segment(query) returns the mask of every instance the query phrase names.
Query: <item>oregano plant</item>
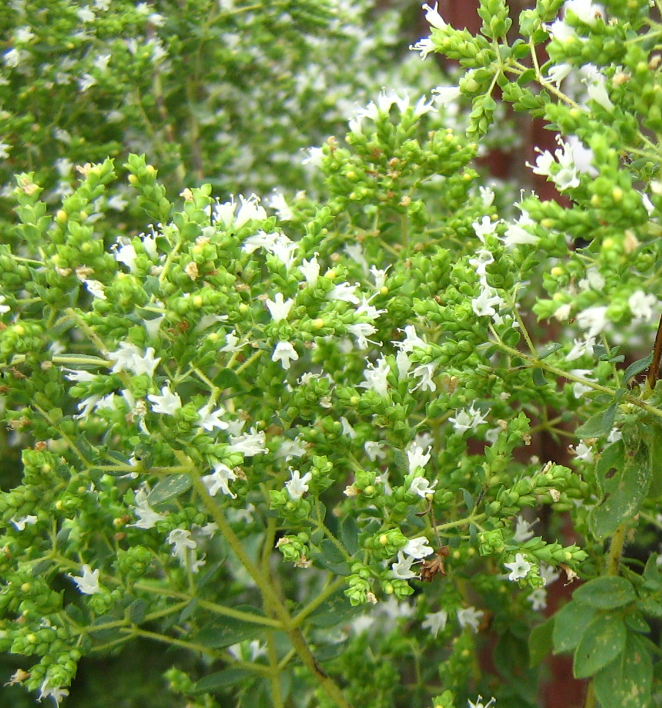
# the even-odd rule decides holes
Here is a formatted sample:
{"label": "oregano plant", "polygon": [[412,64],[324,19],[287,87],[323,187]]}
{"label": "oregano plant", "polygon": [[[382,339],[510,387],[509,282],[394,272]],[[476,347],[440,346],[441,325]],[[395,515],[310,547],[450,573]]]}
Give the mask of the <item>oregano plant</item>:
{"label": "oregano plant", "polygon": [[[131,129],[117,129],[113,148],[100,140],[88,160],[39,131],[38,160],[26,136],[4,151],[38,163],[14,170],[0,247],[0,357],[6,458],[0,496],[0,651],[20,661],[5,690],[61,705],[87,700],[75,677],[79,667],[99,656],[123,659],[135,644],[168,648],[172,660],[162,677],[171,706],[373,707],[540,706],[539,687],[549,653],[571,653],[575,678],[588,679],[584,707],[642,708],[659,703],[657,625],[662,609],[658,546],[660,482],[660,232],[660,7],[646,1],[541,0],[515,18],[501,0],[482,0],[480,34],[451,28],[435,8],[423,6],[432,33],[412,47],[429,63],[436,52],[460,63],[459,83],[382,89],[354,109],[346,131],[313,150],[307,178],[294,163],[278,175],[224,173],[203,126],[218,94],[194,84],[187,96],[190,122],[178,136],[178,73],[154,71],[153,102],[125,102],[158,125],[148,150],[133,150]],[[552,181],[565,200],[543,201],[526,185],[488,181],[476,160],[501,132],[505,104],[557,132],[558,149],[538,152],[529,170]],[[255,8],[221,1],[192,22],[193,56],[170,33],[169,60],[186,68],[215,50],[218,76],[231,76],[237,43],[217,28],[254,16]],[[336,33],[334,7],[282,2],[273,18],[258,17],[256,35],[266,41],[278,27]],[[151,62],[160,35],[181,20],[178,10],[125,3],[104,32],[153,32]],[[25,23],[3,55],[8,87],[25,86],[38,27]],[[81,95],[99,85],[107,67],[141,48],[124,38],[77,90],[81,111],[102,109]],[[90,26],[75,41],[87,42],[98,17],[116,9],[100,0],[62,15],[63,37],[77,21]],[[572,583],[572,598],[554,614],[547,612],[549,588]],[[558,457],[543,458],[532,445],[543,434],[560,442]],[[289,189],[269,206],[244,184]],[[42,15],[27,0],[9,5],[23,23]],[[71,128],[87,131],[82,112]],[[268,144],[254,136],[256,150],[268,152]],[[113,101],[132,94],[119,87]]]}

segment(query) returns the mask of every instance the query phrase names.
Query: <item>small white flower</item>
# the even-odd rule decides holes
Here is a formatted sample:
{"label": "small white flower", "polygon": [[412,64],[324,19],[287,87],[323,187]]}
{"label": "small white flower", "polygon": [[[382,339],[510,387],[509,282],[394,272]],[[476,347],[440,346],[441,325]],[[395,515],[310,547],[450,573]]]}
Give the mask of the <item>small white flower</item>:
{"label": "small white flower", "polygon": [[213,465],[214,472],[201,478],[211,496],[216,496],[219,490],[232,498],[236,498],[236,494],[233,494],[229,487],[229,482],[237,479],[237,475],[226,465],[216,461]]}
{"label": "small white flower", "polygon": [[84,284],[87,289],[93,296],[102,300],[106,300],[107,298],[105,294],[105,285],[98,280],[90,279],[85,279]]}
{"label": "small white flower", "polygon": [[612,428],[607,438],[607,442],[612,443],[616,442],[622,438],[622,434],[620,430],[617,428]]}
{"label": "small white flower", "polygon": [[562,64],[554,65],[549,68],[549,72],[546,78],[548,82],[556,84],[558,89],[563,80],[572,72],[573,68],[571,64],[567,63],[560,63]]}
{"label": "small white flower", "polygon": [[531,563],[527,561],[521,553],[517,553],[514,561],[509,563],[504,563],[505,567],[511,571],[508,576],[509,581],[516,581],[527,577],[532,567],[533,567]]}
{"label": "small white flower", "polygon": [[391,565],[391,570],[394,578],[406,580],[417,577],[419,576],[410,569],[415,560],[412,556],[406,557],[401,550],[397,555],[398,560]]}
{"label": "small white flower", "polygon": [[437,485],[437,481],[435,481],[431,484],[424,476],[417,476],[412,481],[408,490],[408,493],[417,495],[424,499],[428,495],[434,493],[434,489]]}
{"label": "small white flower", "polygon": [[302,262],[299,266],[299,269],[303,275],[307,283],[310,287],[314,287],[316,285],[320,271],[320,265],[317,260],[317,253],[310,260],[302,260]]}
{"label": "small white flower", "polygon": [[370,361],[364,373],[365,381],[358,386],[369,390],[373,390],[383,397],[388,395],[388,388],[387,377],[390,372],[390,367],[386,362],[383,356],[378,360],[376,368]]}
{"label": "small white flower", "polygon": [[535,589],[527,596],[527,600],[532,604],[532,608],[534,611],[538,611],[546,609],[547,605],[547,593],[544,588],[540,587]]}
{"label": "small white flower", "polygon": [[540,575],[543,581],[544,586],[547,586],[553,583],[560,578],[560,573],[556,572],[553,567],[544,563],[540,563]]}
{"label": "small white flower", "polygon": [[[266,452],[267,448],[265,446],[266,436],[263,431],[255,432],[255,428],[251,428],[250,432],[235,436],[231,434],[229,452],[239,452],[245,457],[249,457]],[[232,424],[229,423],[228,431],[231,432]],[[240,423],[243,425],[243,421]]]}
{"label": "small white flower", "polygon": [[584,330],[588,330],[587,337],[597,337],[604,329],[608,321],[606,314],[608,308],[605,306],[592,306],[577,314],[576,320],[579,327]]}
{"label": "small white flower", "polygon": [[448,618],[448,613],[444,610],[438,611],[440,612],[426,614],[425,619],[421,626],[424,629],[430,629],[431,634],[436,638],[440,630],[443,632],[446,626]]}
{"label": "small white flower", "polygon": [[70,576],[77,586],[81,593],[86,594],[95,594],[101,592],[101,588],[99,584],[99,577],[100,571],[99,569],[92,571],[91,566],[87,564],[83,564],[81,568],[82,570],[82,576]]}
{"label": "small white flower", "polygon": [[347,326],[348,331],[356,338],[359,349],[367,349],[369,343],[376,344],[367,338],[378,332],[375,326],[369,323],[362,323],[351,324]]}
{"label": "small white flower", "polygon": [[136,523],[130,525],[137,528],[146,529],[155,528],[156,522],[164,520],[167,517],[154,511],[150,506],[147,500],[147,494],[144,489],[140,489],[135,495],[136,506],[134,508],[134,512],[139,519]]}
{"label": "small white flower", "polygon": [[41,702],[45,698],[53,698],[58,707],[63,698],[64,697],[69,695],[69,690],[59,687],[52,687],[48,685],[48,680],[45,680],[40,687],[40,692],[38,700]]}
{"label": "small white flower", "polygon": [[5,314],[11,310],[10,306],[3,304],[6,300],[5,296],[0,296],[0,314]]}
{"label": "small white flower", "polygon": [[411,390],[414,391],[420,388],[423,392],[424,390],[435,391],[437,387],[433,379],[436,367],[434,363],[424,364],[417,367],[411,372],[414,377],[420,379],[418,384]]}
{"label": "small white flower", "polygon": [[564,7],[564,12],[572,11],[580,21],[592,27],[596,24],[598,18],[604,19],[604,11],[601,5],[596,4],[589,0],[566,0]]}
{"label": "small white flower", "polygon": [[197,411],[200,418],[198,425],[208,431],[212,431],[215,427],[221,430],[225,430],[229,427],[227,422],[223,421],[220,417],[226,412],[224,408],[221,407],[214,411],[211,411],[211,405],[207,404]]}
{"label": "small white flower", "polygon": [[479,411],[475,410],[473,403],[469,410],[462,410],[454,417],[449,418],[449,422],[453,425],[454,429],[461,434],[470,429],[476,429],[478,426],[487,422],[486,415]]}
{"label": "small white flower", "polygon": [[569,450],[573,452],[577,458],[591,464],[594,460],[593,450],[582,441],[574,449],[573,446],[569,446]]}
{"label": "small white flower", "polygon": [[276,293],[274,300],[267,299],[265,303],[271,315],[274,322],[278,322],[284,320],[286,320],[294,304],[294,300],[289,298],[286,302],[282,293]]}
{"label": "small white flower", "polygon": [[411,353],[414,348],[423,348],[428,345],[417,335],[414,325],[408,325],[402,330],[405,334],[405,339],[400,342],[393,342],[393,344],[405,353]]}
{"label": "small white flower", "polygon": [[229,333],[225,337],[225,345],[218,351],[230,353],[234,353],[240,351],[246,344],[238,344],[239,340],[234,331]]}
{"label": "small white flower", "polygon": [[440,29],[446,28],[447,24],[440,15],[437,9],[437,2],[433,9],[429,5],[425,4],[421,7],[426,11],[425,17],[428,23],[433,27]]}
{"label": "small white flower", "polygon": [[34,515],[27,515],[19,518],[13,517],[10,520],[15,527],[18,531],[23,531],[27,525],[33,525],[37,523],[38,517]]}
{"label": "small white flower", "polygon": [[460,87],[450,86],[439,86],[431,90],[434,95],[433,100],[439,105],[445,106],[456,100],[462,95]]}
{"label": "small white flower", "polygon": [[430,459],[431,446],[429,446],[425,452],[415,441],[408,448],[406,452],[408,460],[409,473],[412,474],[419,468],[424,468]]}
{"label": "small white flower", "polygon": [[658,308],[658,300],[654,295],[645,293],[641,290],[637,290],[629,297],[628,304],[634,318],[643,320],[649,322],[654,318],[654,308]]}
{"label": "small white flower", "polygon": [[481,610],[478,610],[474,607],[470,607],[466,608],[461,608],[457,610],[457,615],[458,621],[462,629],[469,627],[473,632],[478,632],[481,619],[485,613]]}
{"label": "small white flower", "polygon": [[427,537],[417,537],[419,538],[410,539],[402,550],[404,554],[416,559],[420,560],[434,553],[434,549],[430,546]]}
{"label": "small white flower", "polygon": [[435,46],[432,38],[428,37],[429,38],[423,38],[413,45],[410,45],[410,50],[417,51],[420,53],[421,59],[425,59],[429,53],[435,51]]}
{"label": "small white flower", "polygon": [[551,25],[547,24],[543,25],[544,29],[551,35],[552,39],[563,43],[577,36],[574,28],[557,18]]}
{"label": "small white flower", "polygon": [[532,523],[527,522],[521,515],[516,518],[516,528],[513,537],[513,542],[519,544],[524,543],[533,537],[534,533],[532,530],[533,525],[539,521],[536,518]]}
{"label": "small white flower", "polygon": [[[575,382],[573,385],[573,394],[575,398],[580,399],[587,393],[593,390],[591,386],[585,384],[580,382]],[[572,369],[571,373],[590,382],[597,381],[592,375],[593,371],[589,369]]]}
{"label": "small white flower", "polygon": [[354,294],[359,285],[351,285],[348,283],[341,283],[333,288],[327,295],[327,299],[335,301],[342,301],[358,305],[360,301],[358,297]]}
{"label": "small white flower", "polygon": [[127,370],[131,371],[138,376],[144,373],[151,378],[161,359],[153,356],[155,352],[154,347],[148,347],[143,355],[139,348],[134,344],[123,342],[119,342],[119,349],[115,352],[107,354],[107,358],[115,362],[111,370],[114,373]]}
{"label": "small white flower", "polygon": [[593,348],[595,344],[595,337],[587,337],[582,340],[578,339],[573,339],[573,346],[569,353],[565,357],[566,361],[573,361],[585,355],[591,355],[593,352]]}
{"label": "small white flower", "polygon": [[365,441],[364,448],[366,453],[371,461],[374,461],[378,459],[384,459],[387,455],[386,444],[373,441]]}
{"label": "small white flower", "polygon": [[26,44],[30,42],[36,35],[32,31],[30,27],[24,27],[16,29],[14,37],[14,44]]}
{"label": "small white flower", "polygon": [[299,471],[291,470],[291,479],[284,484],[292,501],[297,501],[301,499],[304,493],[308,491],[309,488],[308,483],[312,478],[312,473],[308,472],[301,478]]}
{"label": "small white flower", "polygon": [[161,395],[150,394],[146,397],[153,403],[152,410],[155,413],[159,413],[167,415],[175,415],[176,411],[182,407],[182,402],[180,397],[177,393],[173,393],[170,389],[169,385],[166,385],[161,388]]}
{"label": "small white flower", "polygon": [[492,708],[496,703],[496,699],[492,698],[485,704],[483,704],[483,698],[479,695],[477,698],[476,703],[474,703],[470,700],[468,700],[468,708]]}
{"label": "small white flower", "polygon": [[477,317],[487,316],[491,317],[497,314],[497,309],[504,304],[503,299],[495,292],[497,291],[488,286],[482,288],[480,295],[472,300],[472,308]]}
{"label": "small white flower", "polygon": [[275,362],[280,362],[284,370],[289,370],[292,361],[298,360],[299,356],[291,343],[283,341],[279,341],[274,349],[271,360]]}

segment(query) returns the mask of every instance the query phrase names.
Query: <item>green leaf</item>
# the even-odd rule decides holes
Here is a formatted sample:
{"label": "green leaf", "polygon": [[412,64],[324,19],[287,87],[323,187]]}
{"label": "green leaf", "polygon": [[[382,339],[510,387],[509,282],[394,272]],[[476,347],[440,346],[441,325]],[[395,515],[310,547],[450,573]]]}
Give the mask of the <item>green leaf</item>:
{"label": "green leaf", "polygon": [[537,354],[539,360],[545,359],[552,354],[562,348],[562,344],[558,342],[550,342],[543,347]]}
{"label": "green leaf", "polygon": [[607,610],[625,606],[637,600],[633,585],[623,577],[599,577],[584,584],[573,593],[573,601],[598,609]]}
{"label": "green leaf", "polygon": [[548,383],[543,372],[540,368],[534,368],[532,371],[532,377],[534,384],[538,387],[545,387]]}
{"label": "green leaf", "polygon": [[144,620],[148,605],[148,603],[143,599],[139,598],[132,602],[127,609],[127,613],[130,621],[135,624],[141,624]]}
{"label": "green leaf", "polygon": [[206,676],[199,680],[195,685],[193,692],[198,693],[213,692],[230,686],[240,681],[247,676],[252,674],[249,670],[240,668],[230,668]]}
{"label": "green leaf", "polygon": [[639,601],[638,604],[639,609],[646,614],[659,619],[662,618],[662,605],[655,601],[650,598],[646,598]]}
{"label": "green leaf", "polygon": [[652,352],[645,358],[634,362],[628,366],[623,375],[622,386],[625,386],[630,379],[648,369],[652,362],[653,354]]}
{"label": "green leaf", "polygon": [[560,610],[554,617],[553,640],[554,654],[571,650],[577,646],[581,640],[585,629],[596,616],[596,610],[586,605],[571,601]]}
{"label": "green leaf", "polygon": [[552,642],[554,646],[554,653],[558,654],[563,651],[569,651],[578,645],[586,628],[596,615],[596,611],[587,605],[583,605],[577,602],[570,602],[554,615],[554,630],[552,633]]}
{"label": "green leaf", "polygon": [[646,708],[650,702],[653,673],[653,667],[650,654],[643,640],[635,634],[628,633],[625,649],[617,659],[598,673],[595,678],[594,683],[595,694],[603,708]]}
{"label": "green leaf", "polygon": [[645,587],[654,591],[659,590],[662,586],[662,579],[657,562],[658,555],[654,553],[649,556],[643,572],[643,577],[645,581],[644,585]]}
{"label": "green leaf", "polygon": [[600,505],[594,507],[589,514],[589,526],[596,537],[603,538],[614,533],[618,526],[624,521],[633,517],[638,511],[648,492],[651,477],[650,462],[647,447],[642,443],[633,455],[626,452],[623,466],[619,469],[609,478],[604,479],[604,496]]}
{"label": "green leaf", "polygon": [[214,377],[213,381],[214,385],[221,389],[233,388],[237,389],[241,388],[240,380],[235,371],[231,369],[227,368],[221,371]]}
{"label": "green leaf", "polygon": [[[264,626],[250,622],[229,617],[224,617],[208,624],[194,636],[193,641],[210,648],[223,648],[245,640],[250,639],[264,631]],[[255,607],[241,605],[234,609],[262,616],[262,611]]]}
{"label": "green leaf", "polygon": [[612,477],[620,469],[625,465],[625,449],[623,441],[620,440],[606,448],[600,457],[596,465],[596,480],[598,489],[598,493],[602,498],[605,493],[605,487],[606,481]]}
{"label": "green leaf", "polygon": [[307,621],[314,626],[327,628],[335,626],[346,621],[355,615],[366,610],[362,606],[353,607],[348,599],[340,589],[334,593],[309,615]]}
{"label": "green leaf", "polygon": [[662,428],[658,425],[653,425],[649,440],[650,450],[651,483],[648,495],[651,498],[657,498],[662,496]]}
{"label": "green leaf", "polygon": [[354,517],[347,515],[342,521],[340,525],[340,537],[343,544],[350,555],[357,553],[360,547],[359,545],[358,536],[359,531],[356,521]]}
{"label": "green leaf", "polygon": [[605,422],[604,418],[607,411],[602,411],[592,416],[582,425],[575,430],[575,435],[579,438],[596,438],[606,436],[611,430],[613,425]]}
{"label": "green leaf", "polygon": [[171,475],[160,481],[151,491],[147,499],[148,504],[153,507],[180,495],[187,491],[192,485],[192,481],[190,476],[185,474],[179,475]]}
{"label": "green leaf", "polygon": [[599,614],[586,628],[581,640],[575,652],[573,663],[573,673],[576,678],[586,678],[592,676],[613,661],[624,650],[627,636],[627,630],[623,618],[616,614]]}
{"label": "green leaf", "polygon": [[528,643],[529,653],[529,666],[534,667],[540,664],[547,655],[552,652],[553,643],[554,617],[550,617],[547,621],[533,628],[530,635]]}

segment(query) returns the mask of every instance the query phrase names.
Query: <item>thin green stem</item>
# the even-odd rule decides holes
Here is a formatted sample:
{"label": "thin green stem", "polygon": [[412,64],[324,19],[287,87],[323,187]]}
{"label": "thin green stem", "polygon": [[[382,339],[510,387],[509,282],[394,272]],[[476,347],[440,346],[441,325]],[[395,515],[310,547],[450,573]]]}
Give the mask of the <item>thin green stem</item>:
{"label": "thin green stem", "polygon": [[293,618],[292,625],[296,627],[300,626],[307,617],[325,601],[329,597],[345,583],[345,577],[340,577],[331,583]]}

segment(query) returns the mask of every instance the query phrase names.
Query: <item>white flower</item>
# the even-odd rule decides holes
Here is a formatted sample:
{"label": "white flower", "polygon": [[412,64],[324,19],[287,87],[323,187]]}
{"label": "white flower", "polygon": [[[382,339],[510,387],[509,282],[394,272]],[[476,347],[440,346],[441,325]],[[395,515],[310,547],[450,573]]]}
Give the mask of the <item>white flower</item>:
{"label": "white flower", "polygon": [[279,341],[274,349],[271,360],[275,362],[280,362],[284,370],[289,370],[292,361],[298,360],[299,356],[291,343],[283,341]]}
{"label": "white flower", "polygon": [[592,27],[595,25],[598,18],[604,19],[604,11],[602,6],[596,4],[589,0],[566,0],[564,7],[564,12],[572,11],[580,21]]}
{"label": "white flower", "polygon": [[115,352],[107,354],[107,358],[115,362],[111,370],[114,373],[128,370],[139,376],[145,372],[151,378],[161,359],[153,356],[155,352],[154,347],[149,347],[145,349],[145,353],[141,355],[141,350],[134,344],[123,342],[119,342],[119,349]]}
{"label": "white flower", "polygon": [[[575,398],[580,399],[585,394],[593,390],[591,386],[585,384],[580,382],[575,382],[573,385],[573,394]],[[591,383],[597,380],[591,375],[593,371],[589,369],[574,369],[570,371],[574,376],[580,377]]]}
{"label": "white flower", "polygon": [[645,294],[642,290],[637,290],[629,297],[628,304],[633,316],[637,319],[642,319],[650,323],[654,316],[654,308],[657,308],[658,304],[657,298],[651,294]]}
{"label": "white flower", "polygon": [[342,433],[352,439],[356,438],[357,434],[356,432],[349,422],[345,417],[341,417],[340,419],[342,427]]}
{"label": "white flower", "polygon": [[427,11],[425,16],[428,23],[432,26],[439,29],[444,29],[447,25],[447,24],[440,15],[437,10],[437,4],[436,2],[434,8],[432,8],[426,4],[423,5],[422,8]]}
{"label": "white flower", "polygon": [[595,337],[603,331],[607,323],[606,313],[608,308],[605,306],[592,306],[577,314],[576,320],[579,327],[584,330],[588,330],[587,337]]}
{"label": "white flower", "polygon": [[503,300],[496,292],[497,291],[488,286],[482,288],[480,295],[472,300],[472,308],[477,317],[486,316],[492,317],[497,314],[497,310],[495,306],[498,308],[505,303]]}
{"label": "white flower", "polygon": [[439,631],[443,632],[447,623],[448,615],[447,611],[442,610],[438,612],[426,614],[425,619],[421,626],[424,629],[430,629],[431,634],[436,638]]}
{"label": "white flower", "polygon": [[412,481],[408,490],[408,493],[415,494],[424,499],[428,494],[432,494],[437,484],[437,480],[431,484],[424,476],[417,476]]}
{"label": "white flower", "polygon": [[428,345],[416,334],[415,326],[411,325],[407,325],[403,330],[405,334],[405,339],[400,342],[394,342],[392,343],[402,351],[406,353],[412,352],[414,348],[423,348]]}
{"label": "white flower", "polygon": [[223,421],[220,417],[226,412],[224,408],[220,407],[215,411],[211,411],[211,404],[207,404],[198,410],[198,414],[200,418],[198,425],[208,431],[211,431],[215,428],[225,430],[229,427],[227,422]]}
{"label": "white flower", "polygon": [[516,245],[529,244],[533,245],[537,244],[540,237],[529,232],[525,227],[531,227],[536,224],[530,217],[528,212],[524,211],[516,222],[508,224],[502,241],[507,248],[511,248]]}
{"label": "white flower", "polygon": [[246,238],[242,246],[242,251],[252,255],[258,248],[263,248],[268,251],[272,250],[280,234],[276,233],[270,233],[268,234],[263,231],[258,231],[256,234]]}
{"label": "white flower", "polygon": [[274,191],[267,202],[270,207],[276,211],[280,220],[285,221],[293,220],[294,215],[282,193],[278,191]]}
{"label": "white flower", "polygon": [[386,444],[373,441],[365,441],[364,448],[366,453],[371,461],[375,461],[377,459],[384,459],[387,455]]}
{"label": "white flower", "polygon": [[454,429],[461,434],[470,429],[476,429],[478,426],[487,422],[486,415],[479,411],[475,410],[473,403],[469,410],[462,410],[454,417],[449,418],[449,422],[453,425]]}
{"label": "white flower", "polygon": [[497,222],[494,222],[489,216],[485,216],[479,221],[475,221],[471,224],[474,231],[482,243],[485,243],[485,237],[496,233]]}
{"label": "white flower", "polygon": [[408,448],[406,452],[408,460],[409,472],[410,474],[415,472],[419,467],[424,468],[430,459],[431,446],[429,446],[425,452],[415,441]]}
{"label": "white flower", "polygon": [[303,275],[308,285],[312,287],[316,286],[320,271],[320,265],[317,260],[317,253],[310,260],[303,260],[299,266],[299,269]]}
{"label": "white flower", "polygon": [[435,372],[436,366],[433,362],[429,364],[423,364],[415,368],[412,372],[413,376],[420,379],[419,383],[411,390],[414,391],[420,388],[422,390],[436,391],[436,385],[432,378]]}
{"label": "white flower", "polygon": [[410,539],[401,551],[405,554],[415,559],[420,560],[434,553],[434,551],[432,547],[428,545],[428,539],[425,537],[417,537],[419,538]]}
{"label": "white flower", "polygon": [[81,593],[86,594],[95,594],[101,592],[99,581],[100,570],[99,569],[92,571],[91,566],[87,564],[83,564],[81,568],[82,570],[82,576],[70,576],[77,585]]}
{"label": "white flower", "polygon": [[361,323],[351,324],[347,326],[348,331],[357,339],[357,346],[361,349],[368,349],[368,343],[376,344],[367,338],[378,332],[375,326],[369,323]]}
{"label": "white flower", "polygon": [[565,357],[566,361],[573,361],[587,354],[590,355],[593,353],[593,348],[595,344],[595,337],[586,336],[583,340],[577,339],[573,339],[573,346],[569,353]]}
{"label": "white flower", "polygon": [[571,444],[568,449],[573,452],[577,458],[591,464],[594,460],[593,450],[582,441],[574,449]]}
{"label": "white flower", "polygon": [[406,558],[401,550],[397,555],[398,560],[391,565],[391,570],[394,578],[406,580],[417,577],[417,574],[411,571],[411,567],[416,559],[410,556]]}
{"label": "white flower", "polygon": [[284,459],[287,461],[295,457],[300,457],[306,454],[306,448],[301,445],[297,440],[284,439],[273,456],[277,459]]}
{"label": "white flower", "polygon": [[513,537],[513,542],[519,544],[526,542],[534,536],[534,532],[531,530],[534,524],[538,522],[538,518],[529,524],[521,515],[516,518],[516,528]]}
{"label": "white flower", "polygon": [[383,356],[378,360],[376,368],[370,361],[364,373],[365,381],[358,386],[369,390],[373,390],[380,395],[384,397],[388,396],[387,386],[388,388],[387,377],[390,372],[390,367],[386,362]]}
{"label": "white flower", "polygon": [[478,632],[480,621],[484,614],[483,610],[478,610],[474,607],[470,607],[466,608],[461,608],[457,610],[457,615],[458,621],[462,629],[469,627],[473,632]]}
{"label": "white flower", "polygon": [[294,304],[294,300],[290,299],[284,301],[282,293],[276,293],[274,300],[267,299],[265,303],[271,315],[274,322],[278,322],[284,320],[286,320]]}
{"label": "white flower", "polygon": [[429,38],[423,38],[413,45],[410,45],[410,50],[416,51],[420,52],[421,59],[425,59],[429,53],[435,51],[435,46],[432,38],[428,37]]}
{"label": "white flower", "polygon": [[[229,452],[240,452],[245,457],[249,457],[266,452],[267,448],[265,446],[266,436],[263,431],[255,432],[254,428],[251,428],[250,432],[240,435],[230,437]],[[230,423],[228,428],[230,431]]]}
{"label": "white flower", "polygon": [[199,546],[196,541],[191,538],[191,531],[177,528],[170,532],[167,538],[167,542],[173,545],[172,556],[177,558],[183,566],[193,573],[197,573],[202,565],[206,562],[202,559],[198,560],[195,549]]}
{"label": "white flower", "polygon": [[462,95],[459,87],[451,86],[439,86],[431,90],[433,95],[435,95],[433,99],[438,105],[446,106],[456,100]]}
{"label": "white flower", "polygon": [[476,253],[476,258],[469,259],[469,263],[475,268],[477,274],[483,283],[487,273],[487,266],[494,262],[494,256],[488,249],[479,249]]}
{"label": "white flower", "polygon": [[18,531],[23,531],[27,525],[33,525],[37,523],[38,517],[34,515],[27,515],[19,518],[13,517],[10,520],[15,527]]}
{"label": "white flower", "polygon": [[562,64],[554,65],[549,68],[549,72],[547,77],[545,77],[548,82],[556,84],[558,89],[563,80],[572,72],[573,68],[571,64],[567,63],[560,63]]}
{"label": "white flower", "polygon": [[585,75],[583,81],[587,87],[588,97],[600,105],[606,110],[610,112],[615,108],[609,96],[606,87],[606,77],[599,71],[595,65],[591,64],[587,64],[582,67],[582,71]]}
{"label": "white flower", "polygon": [[99,299],[106,300],[105,289],[105,285],[101,282],[97,280],[91,279],[85,279],[84,284],[88,291],[95,297]]}
{"label": "white flower", "polygon": [[124,264],[129,268],[131,272],[135,272],[137,255],[135,248],[128,238],[122,236],[115,245],[110,249],[114,251],[115,260]]}
{"label": "white flower", "polygon": [[544,586],[550,585],[551,584],[560,578],[560,573],[556,572],[553,567],[544,563],[540,563],[540,577],[542,578]]}
{"label": "white flower", "polygon": [[291,241],[288,237],[283,234],[279,234],[275,240],[271,247],[265,247],[269,252],[280,260],[285,266],[288,271],[294,263],[295,258],[294,256],[295,252],[298,248],[298,244]]}
{"label": "white flower", "polygon": [[532,603],[532,609],[535,611],[544,610],[547,606],[547,593],[544,588],[540,587],[535,589],[527,596],[527,600]]}
{"label": "white flower", "polygon": [[620,430],[617,428],[612,428],[607,438],[607,442],[612,443],[616,442],[622,438],[622,434]]}
{"label": "white flower", "polygon": [[260,198],[253,194],[247,200],[241,195],[239,195],[240,205],[234,220],[234,226],[238,229],[251,220],[263,221],[267,219],[267,214],[264,208],[259,205]]}
{"label": "white flower", "polygon": [[496,699],[492,698],[485,704],[483,704],[483,698],[479,695],[477,698],[476,703],[474,703],[470,700],[468,700],[468,708],[490,708],[496,704]]}
{"label": "white flower", "polygon": [[85,92],[98,83],[95,77],[88,73],[85,73],[81,76],[77,80],[78,85],[81,92]]}
{"label": "white flower", "polygon": [[525,578],[529,573],[532,567],[533,567],[531,563],[527,561],[521,553],[517,553],[514,561],[509,563],[504,563],[505,567],[511,571],[508,576],[509,581],[516,581]]}
{"label": "white flower", "polygon": [[76,13],[79,19],[84,23],[88,23],[94,21],[95,17],[95,13],[90,10],[87,6],[76,9]]}
{"label": "white flower", "polygon": [[176,411],[182,407],[182,402],[180,396],[170,390],[169,385],[166,385],[161,388],[161,395],[150,394],[146,397],[153,403],[152,410],[155,413],[159,413],[167,415],[175,415]]}
{"label": "white flower", "polygon": [[405,380],[411,367],[411,362],[407,354],[401,349],[396,355],[396,365],[398,372],[398,376],[400,380]]}
{"label": "white flower", "polygon": [[547,24],[543,25],[544,29],[550,34],[553,39],[563,43],[577,36],[574,28],[557,18],[551,25]]}
{"label": "white flower", "polygon": [[167,517],[154,511],[150,506],[147,500],[147,494],[144,489],[140,489],[135,495],[136,506],[134,508],[134,512],[140,521],[130,525],[137,528],[146,529],[155,528],[156,522],[164,520]]}
{"label": "white flower", "polygon": [[218,351],[230,353],[234,353],[240,351],[246,344],[238,344],[239,340],[234,331],[229,333],[225,337],[225,345]]}
{"label": "white flower", "polygon": [[284,484],[292,501],[297,501],[301,499],[304,493],[308,491],[309,488],[308,483],[312,478],[312,473],[308,472],[301,478],[299,471],[293,470],[291,468],[291,479]]}
{"label": "white flower", "polygon": [[360,301],[358,297],[354,294],[359,285],[350,285],[347,283],[341,283],[333,288],[327,295],[327,299],[337,301],[343,301],[358,305]]}
{"label": "white flower", "polygon": [[386,276],[390,266],[385,269],[377,269],[374,265],[370,267],[370,272],[375,282],[375,289],[380,290],[385,284]]}
{"label": "white flower", "polygon": [[237,475],[226,465],[216,461],[213,465],[214,472],[201,478],[211,496],[216,496],[219,490],[232,498],[236,498],[236,494],[233,494],[229,487],[228,483],[237,479]]}
{"label": "white flower", "polygon": [[59,687],[52,687],[48,686],[48,680],[45,680],[40,687],[40,692],[38,700],[41,702],[45,698],[53,698],[58,707],[62,699],[62,698],[69,695],[69,690]]}
{"label": "white flower", "polygon": [[30,42],[36,35],[32,31],[30,27],[24,27],[16,29],[14,37],[14,44],[26,44]]}

